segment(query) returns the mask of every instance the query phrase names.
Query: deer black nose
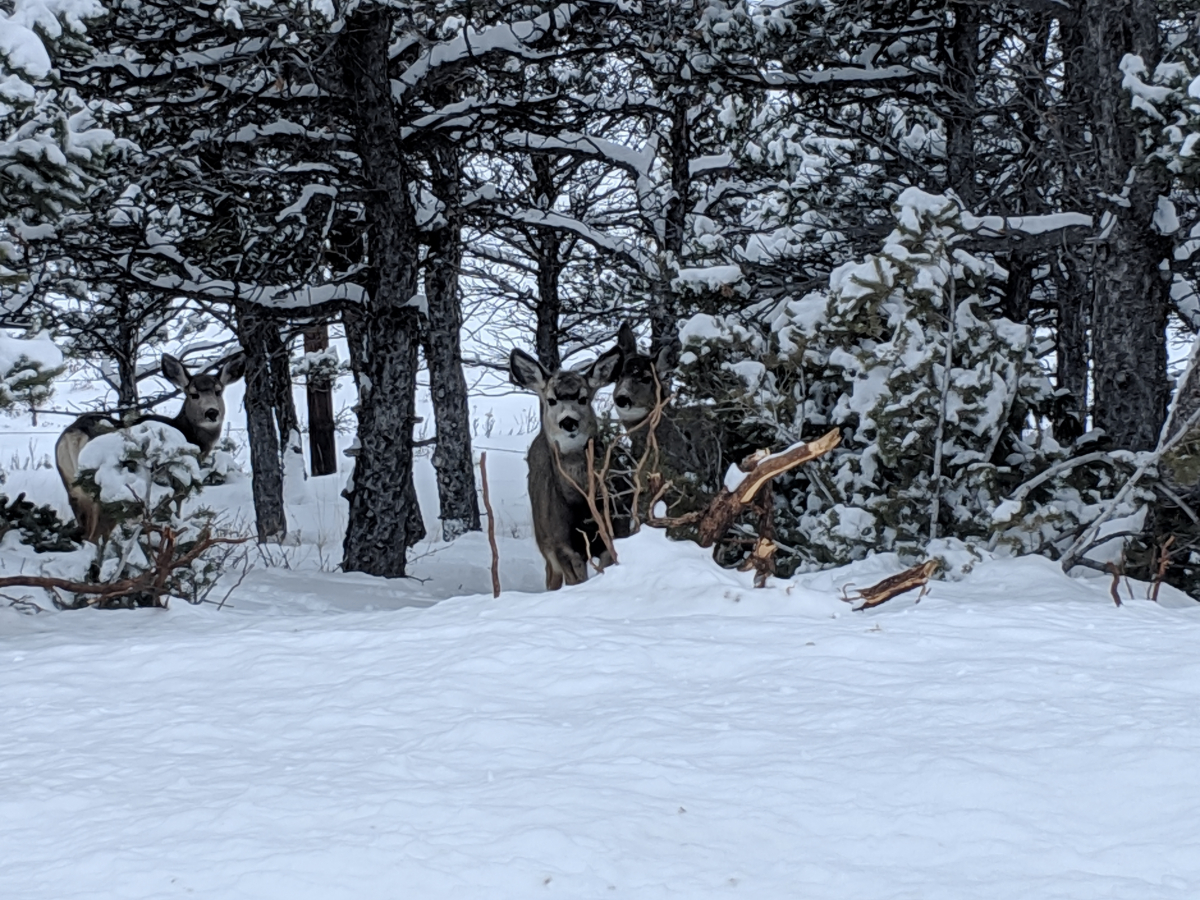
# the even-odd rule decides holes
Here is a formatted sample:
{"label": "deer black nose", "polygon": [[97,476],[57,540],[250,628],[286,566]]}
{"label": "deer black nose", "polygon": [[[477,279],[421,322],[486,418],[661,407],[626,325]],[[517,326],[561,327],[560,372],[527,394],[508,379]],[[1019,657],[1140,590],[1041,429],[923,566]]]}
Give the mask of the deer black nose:
{"label": "deer black nose", "polygon": [[570,433],[574,433],[578,429],[579,421],[574,418],[568,417],[560,420],[559,424],[561,428]]}
{"label": "deer black nose", "polygon": [[618,395],[614,397],[614,404],[619,408],[624,409],[632,405],[631,399],[627,396],[623,395]]}
{"label": "deer black nose", "polygon": [[205,412],[205,418],[211,422],[215,422],[219,420],[220,416],[220,412],[215,409],[210,409]]}

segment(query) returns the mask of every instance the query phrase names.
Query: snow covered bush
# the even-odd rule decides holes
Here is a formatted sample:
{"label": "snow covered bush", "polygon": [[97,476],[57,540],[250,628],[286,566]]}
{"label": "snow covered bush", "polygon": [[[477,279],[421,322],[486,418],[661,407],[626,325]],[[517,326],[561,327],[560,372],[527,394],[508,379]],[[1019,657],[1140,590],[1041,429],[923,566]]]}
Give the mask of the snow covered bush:
{"label": "snow covered bush", "polygon": [[52,380],[63,372],[63,355],[47,336],[41,335],[14,338],[0,331],[0,411],[10,410],[19,405],[34,407],[44,403],[53,393]]}
{"label": "snow covered bush", "polygon": [[[1037,426],[1038,415],[1053,397],[1050,386],[1034,355],[1030,329],[1002,317],[989,281],[995,273],[992,264],[967,252],[960,208],[953,200],[909,188],[892,207],[896,225],[879,252],[834,270],[827,290],[755,307],[737,317],[696,316],[682,326],[681,391],[689,400],[711,403],[730,434],[726,455],[730,460],[758,447],[778,448],[839,427],[843,442],[836,451],[780,480],[776,500],[781,568],[810,568],[844,563],[875,551],[897,551],[908,557],[919,557],[930,540],[941,537],[1030,551],[1062,540],[1110,490],[1114,462],[1050,471],[1067,454]],[[1050,473],[1021,493],[1021,485],[1045,472]],[[1016,492],[1021,497],[993,515]]]}
{"label": "snow covered bush", "polygon": [[121,605],[161,605],[165,596],[177,596],[194,603],[205,599],[228,562],[226,552],[208,552],[209,546],[228,548],[228,544],[212,544],[216,515],[206,507],[184,511],[185,502],[194,497],[204,485],[229,476],[229,458],[220,452],[207,459],[175,429],[161,422],[147,422],[92,439],[80,454],[78,483],[96,498],[104,516],[116,524],[109,538],[101,542],[94,576],[98,581],[109,582],[131,579],[156,569],[164,576],[160,593],[134,594],[121,598]]}
{"label": "snow covered bush", "polygon": [[71,523],[62,521],[55,509],[49,505],[37,506],[26,499],[23,492],[10,502],[7,496],[0,494],[0,541],[10,532],[17,532],[20,543],[30,546],[39,553],[70,551],[78,547],[74,539],[75,530]]}

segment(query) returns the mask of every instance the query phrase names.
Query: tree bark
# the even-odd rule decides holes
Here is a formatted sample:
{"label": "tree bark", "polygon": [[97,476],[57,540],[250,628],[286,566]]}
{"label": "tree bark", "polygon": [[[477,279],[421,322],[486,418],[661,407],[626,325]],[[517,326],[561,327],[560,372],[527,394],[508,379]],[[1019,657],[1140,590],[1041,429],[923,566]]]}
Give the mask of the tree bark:
{"label": "tree bark", "polygon": [[[309,377],[306,384],[306,397],[309,423],[310,471],[314,477],[337,473],[336,440],[332,385],[326,384]],[[315,353],[327,349],[329,345],[327,324],[308,328],[304,334],[304,353]]]}
{"label": "tree bark", "polygon": [[290,365],[290,346],[282,340],[281,330],[277,322],[273,322],[267,334],[270,352],[270,364],[273,406],[279,435],[282,471],[289,477],[303,481],[305,471],[299,421],[294,399]]}
{"label": "tree bark", "polygon": [[267,333],[270,355],[272,397],[279,433],[284,440],[293,432],[299,433],[299,422],[293,394],[290,366],[290,348],[282,339],[281,330],[275,322]]}
{"label": "tree bark", "polygon": [[463,254],[459,196],[461,177],[459,162],[452,149],[441,148],[433,153],[434,192],[445,205],[445,226],[430,233],[424,275],[428,320],[425,349],[436,428],[436,442],[433,459],[437,478],[443,539],[449,541],[469,531],[481,530],[474,471],[467,386],[463,370],[461,351],[462,313],[459,290],[459,278]]}
{"label": "tree bark", "polygon": [[668,139],[672,193],[664,211],[662,225],[662,260],[663,270],[653,289],[649,314],[651,327],[652,347],[663,346],[675,338],[678,318],[678,304],[671,282],[675,267],[681,265],[686,228],[687,203],[691,185],[691,135],[688,117],[689,107],[685,97],[675,97]]}
{"label": "tree bark", "polygon": [[1086,430],[1089,366],[1089,351],[1088,334],[1092,310],[1090,280],[1087,262],[1076,255],[1076,251],[1066,251],[1061,266],[1064,276],[1058,279],[1057,302],[1057,327],[1055,332],[1056,382],[1060,395],[1052,419],[1055,438],[1065,444],[1071,443]]}
{"label": "tree bark", "polygon": [[1084,60],[1093,61],[1097,75],[1090,82],[1089,98],[1092,146],[1096,155],[1099,193],[1106,201],[1106,236],[1096,245],[1093,285],[1094,420],[1120,449],[1147,450],[1156,446],[1165,416],[1169,392],[1165,333],[1169,301],[1169,282],[1159,267],[1170,247],[1153,229],[1152,222],[1159,195],[1167,193],[1165,178],[1147,167],[1132,116],[1129,93],[1121,87],[1122,77],[1119,65],[1125,53],[1139,53],[1152,71],[1160,55],[1155,24],[1160,20],[1155,3],[1145,0],[1117,4],[1108,0],[1084,0],[1082,22]]}
{"label": "tree bark", "polygon": [[246,411],[252,473],[252,487],[259,543],[282,539],[286,534],[286,517],[284,509],[280,445],[276,429],[270,361],[270,332],[277,327],[262,312],[247,303],[238,308],[238,337],[246,355],[244,407]]}
{"label": "tree bark", "polygon": [[976,186],[975,123],[977,112],[976,90],[979,59],[980,8],[975,3],[959,3],[952,6],[954,23],[946,35],[946,75],[947,111],[945,125],[947,132],[946,156],[947,160],[947,187],[957,193],[969,210],[973,210],[978,201]]}
{"label": "tree bark", "polygon": [[365,212],[368,234],[367,307],[348,329],[353,367],[358,387],[358,447],[353,480],[348,488],[349,520],[344,545],[343,569],[391,577],[405,575],[407,549],[424,536],[413,481],[413,432],[420,325],[417,308],[411,301],[416,293],[419,256],[415,212],[409,191],[410,175],[400,148],[400,129],[395,117],[388,72],[388,54],[394,10],[368,6],[351,15],[338,39],[338,51],[365,182]]}
{"label": "tree bark", "polygon": [[139,395],[137,376],[137,362],[138,356],[137,325],[123,320],[118,329],[118,339],[119,345],[115,353],[118,372],[118,406],[126,411],[137,407]]}
{"label": "tree bark", "polygon": [[[533,231],[537,268],[537,302],[535,314],[535,350],[539,361],[551,371],[557,371],[562,365],[559,336],[562,302],[560,294],[560,280],[563,266],[561,256],[562,238],[556,229],[547,227],[535,227]],[[536,155],[529,160],[534,173],[533,190],[539,207],[548,211],[552,209],[559,190],[553,175],[554,163],[550,156]]]}

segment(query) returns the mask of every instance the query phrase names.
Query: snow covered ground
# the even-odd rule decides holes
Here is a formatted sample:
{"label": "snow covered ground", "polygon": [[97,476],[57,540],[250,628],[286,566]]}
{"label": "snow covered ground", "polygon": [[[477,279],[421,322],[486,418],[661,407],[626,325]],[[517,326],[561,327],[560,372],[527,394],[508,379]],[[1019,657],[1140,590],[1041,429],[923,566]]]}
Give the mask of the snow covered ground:
{"label": "snow covered ground", "polygon": [[[864,587],[899,568],[892,558],[752,589],[749,576],[716,569],[703,550],[649,533],[620,544],[621,565],[577,588],[539,594],[544,570],[530,537],[521,452],[529,434],[483,437],[501,526],[503,596],[490,597],[486,542],[479,535],[417,547],[412,579],[390,581],[336,572],[344,514],[339,477],[314,480],[290,514],[300,541],[259,558],[223,609],[175,604],[168,610],[28,614],[0,606],[0,899],[205,897],[217,900],[314,900],[735,897],[891,900],[1200,897],[1200,611],[1169,589],[1156,605],[1136,586],[1123,586],[1124,607],[1114,607],[1106,578],[1069,579],[1044,559],[982,561],[961,581],[936,583],[919,604],[903,597],[868,613],[851,613],[839,594],[846,583]],[[3,490],[66,506],[53,471],[16,466]],[[248,484],[211,488],[205,500],[249,521]],[[11,432],[0,450],[0,464],[40,452]],[[427,458],[418,485],[426,511],[437,510]]]}

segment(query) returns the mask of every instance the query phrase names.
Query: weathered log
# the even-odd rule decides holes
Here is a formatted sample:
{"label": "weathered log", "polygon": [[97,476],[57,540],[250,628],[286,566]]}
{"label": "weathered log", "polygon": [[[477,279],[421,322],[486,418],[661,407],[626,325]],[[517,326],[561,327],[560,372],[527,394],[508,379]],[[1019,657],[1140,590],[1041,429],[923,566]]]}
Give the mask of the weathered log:
{"label": "weathered log", "polygon": [[844,588],[842,600],[854,604],[854,612],[875,607],[893,598],[918,587],[922,587],[922,595],[931,576],[941,565],[940,560],[932,559],[884,579],[873,586],[855,591],[854,596],[848,595]]}
{"label": "weathered log", "polygon": [[733,488],[724,487],[703,514],[698,527],[698,539],[701,547],[711,547],[727,532],[738,515],[751,504],[761,488],[773,479],[802,464],[821,457],[839,445],[841,436],[839,429],[834,429],[815,441],[797,444],[779,453],[753,456],[742,462],[742,467],[748,470],[741,482]]}

